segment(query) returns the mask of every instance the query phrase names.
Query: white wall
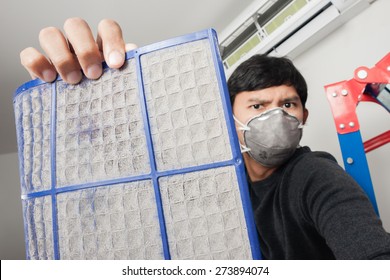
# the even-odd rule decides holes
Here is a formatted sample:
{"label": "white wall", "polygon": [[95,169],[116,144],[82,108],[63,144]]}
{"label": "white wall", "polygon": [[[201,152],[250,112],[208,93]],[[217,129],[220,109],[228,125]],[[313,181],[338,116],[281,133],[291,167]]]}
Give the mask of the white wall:
{"label": "white wall", "polygon": [[[308,81],[310,95],[307,105],[310,111],[308,126],[304,133],[303,144],[309,145],[313,150],[325,150],[331,152],[342,165],[342,161],[335,128],[323,87],[324,85],[352,78],[353,72],[358,66],[365,65],[371,67],[390,50],[390,44],[388,14],[390,10],[390,0],[376,0],[371,7],[340,28],[311,49],[294,60],[296,64]],[[5,154],[0,156],[0,255],[0,259],[25,259],[24,240],[24,234],[17,159],[17,154]],[[390,150],[390,144],[369,154],[368,158],[371,169],[371,173],[375,188],[380,212],[386,229],[390,232],[390,205],[386,202],[390,201],[390,188],[388,183],[389,177],[386,168],[389,164]],[[387,112],[375,105],[361,104],[359,109],[362,137],[367,139],[389,129]]]}
{"label": "white wall", "polygon": [[[390,0],[376,0],[371,6],[327,37],[294,60],[295,64],[306,78],[309,88],[309,97],[307,105],[309,112],[308,127],[305,128],[302,143],[308,145],[314,150],[324,150],[333,154],[341,165],[343,164],[336,131],[330,108],[324,90],[325,85],[353,78],[354,70],[360,66],[372,67],[376,63],[390,51],[390,39],[389,35],[390,25],[388,18],[388,11],[390,11]],[[371,152],[367,155],[380,213],[386,229],[390,232],[390,194],[388,166],[390,165],[390,144]],[[358,107],[358,114],[363,140],[367,140],[389,129],[389,116],[386,110],[375,104],[361,103]]]}

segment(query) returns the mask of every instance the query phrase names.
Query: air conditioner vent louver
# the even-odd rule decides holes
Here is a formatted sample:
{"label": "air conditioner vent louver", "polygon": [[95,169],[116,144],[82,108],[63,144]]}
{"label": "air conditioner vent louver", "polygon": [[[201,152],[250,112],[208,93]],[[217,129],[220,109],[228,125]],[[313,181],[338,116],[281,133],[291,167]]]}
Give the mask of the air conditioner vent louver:
{"label": "air conditioner vent louver", "polygon": [[220,45],[222,52],[222,56],[227,76],[229,76],[242,61],[257,53],[269,53],[273,55],[282,56],[288,55],[291,59],[295,57],[324,37],[339,26],[369,6],[372,0],[347,0],[343,1],[331,0],[296,0],[284,1],[276,0],[270,1],[258,0],[238,17],[220,34]]}

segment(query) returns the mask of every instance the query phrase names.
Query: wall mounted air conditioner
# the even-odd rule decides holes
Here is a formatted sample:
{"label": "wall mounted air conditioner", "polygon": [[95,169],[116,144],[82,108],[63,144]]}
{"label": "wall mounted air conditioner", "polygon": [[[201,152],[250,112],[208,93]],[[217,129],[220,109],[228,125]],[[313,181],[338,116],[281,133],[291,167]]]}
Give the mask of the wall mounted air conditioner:
{"label": "wall mounted air conditioner", "polygon": [[245,10],[226,28],[219,34],[220,48],[226,74],[228,77],[240,63],[256,53],[266,53],[277,56],[287,56],[292,59],[323,38],[338,27],[368,7],[374,0],[256,0]]}

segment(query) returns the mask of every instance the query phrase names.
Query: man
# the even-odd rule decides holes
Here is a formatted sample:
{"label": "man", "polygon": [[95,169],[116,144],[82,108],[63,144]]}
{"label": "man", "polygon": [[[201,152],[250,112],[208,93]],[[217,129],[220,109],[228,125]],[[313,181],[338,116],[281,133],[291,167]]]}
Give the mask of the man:
{"label": "man", "polygon": [[[262,250],[263,256],[268,259],[390,259],[390,236],[384,230],[369,201],[355,181],[339,167],[331,155],[321,152],[311,152],[308,147],[298,147],[302,132],[302,127],[308,118],[308,111],[305,107],[307,96],[307,87],[304,78],[288,59],[256,55],[240,65],[228,81],[234,116],[250,184],[250,193]],[[97,41],[93,39],[92,33],[85,20],[74,18],[66,21],[64,27],[65,35],[55,28],[46,28],[41,31],[39,38],[46,57],[35,49],[28,48],[21,52],[21,62],[33,77],[38,77],[48,82],[53,81],[58,72],[67,83],[77,84],[81,79],[81,69],[88,78],[95,79],[102,75],[101,61],[104,59],[110,67],[119,68],[124,62],[126,48],[135,47],[124,43],[119,25],[112,20],[104,20],[99,24]]]}
{"label": "man", "polygon": [[229,79],[228,84],[240,142],[244,150],[244,159],[250,183],[251,199],[263,254],[266,259],[355,259],[390,258],[390,237],[384,230],[371,205],[364,193],[354,180],[342,170],[331,155],[323,152],[311,152],[308,147],[297,148],[301,135],[302,126],[308,117],[308,111],[305,107],[307,96],[307,87],[304,78],[288,59],[256,55],[241,64],[233,73]]}

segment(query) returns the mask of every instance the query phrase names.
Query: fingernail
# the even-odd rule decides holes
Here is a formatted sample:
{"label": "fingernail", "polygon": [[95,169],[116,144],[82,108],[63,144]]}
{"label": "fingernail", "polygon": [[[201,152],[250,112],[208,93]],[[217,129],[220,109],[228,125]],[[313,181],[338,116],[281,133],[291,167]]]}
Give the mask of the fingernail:
{"label": "fingernail", "polygon": [[122,53],[116,50],[114,50],[109,54],[108,61],[110,67],[119,67],[123,64],[124,60],[124,53]]}
{"label": "fingernail", "polygon": [[127,43],[125,46],[126,51],[128,51],[138,48],[137,45],[136,45],[132,43]]}
{"label": "fingernail", "polygon": [[51,82],[55,80],[57,75],[58,74],[54,71],[50,69],[46,69],[48,70],[44,70],[42,73],[43,80],[47,82]]}
{"label": "fingernail", "polygon": [[97,79],[101,76],[102,72],[102,68],[100,64],[93,64],[87,68],[87,71],[86,76],[91,79]]}
{"label": "fingernail", "polygon": [[70,72],[66,77],[66,82],[72,84],[76,84],[81,81],[82,75],[80,71],[72,71],[74,72]]}

